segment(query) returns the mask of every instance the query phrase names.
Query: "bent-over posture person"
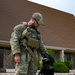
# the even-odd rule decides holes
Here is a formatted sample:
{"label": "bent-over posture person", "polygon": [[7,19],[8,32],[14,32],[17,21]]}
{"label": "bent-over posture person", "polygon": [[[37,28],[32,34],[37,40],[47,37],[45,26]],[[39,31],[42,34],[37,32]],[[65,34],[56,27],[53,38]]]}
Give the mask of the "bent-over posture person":
{"label": "bent-over posture person", "polygon": [[43,20],[43,16],[38,12],[34,13],[29,21],[30,22],[22,22],[21,24],[17,25],[13,28],[13,31],[11,35],[10,43],[11,47],[11,52],[13,53],[11,53],[14,59],[15,63],[16,75],[36,75],[36,72],[38,68],[38,59],[39,61],[38,57],[38,53],[39,53],[43,56],[46,55],[44,54],[48,52],[47,51],[44,47],[43,43],[41,39],[41,34],[39,30],[38,31],[39,26],[44,26]]}

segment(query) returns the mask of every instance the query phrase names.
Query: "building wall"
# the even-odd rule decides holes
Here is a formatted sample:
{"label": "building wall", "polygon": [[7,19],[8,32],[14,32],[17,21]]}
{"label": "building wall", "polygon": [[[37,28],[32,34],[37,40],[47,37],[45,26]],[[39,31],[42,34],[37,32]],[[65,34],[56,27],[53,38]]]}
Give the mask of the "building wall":
{"label": "building wall", "polygon": [[13,63],[12,59],[9,59],[9,55],[11,52],[10,48],[0,47],[0,68],[14,68],[14,61]]}
{"label": "building wall", "polygon": [[4,64],[3,62],[3,68],[14,68],[14,62],[13,61],[9,56],[11,52],[11,50],[9,49],[5,49],[4,52],[4,59],[3,57],[4,61],[3,59]]}
{"label": "building wall", "polygon": [[45,26],[44,27],[40,26],[40,30],[42,35],[43,41],[45,45],[50,46],[60,47],[69,48],[75,48],[75,41],[74,43],[75,39],[75,17],[71,14],[70,14],[56,10],[48,7],[44,6],[34,3],[30,2],[26,0],[7,0],[9,1],[4,0],[0,0],[0,27],[1,25],[0,34],[0,40],[5,41],[9,41],[11,36],[12,30],[13,32],[13,27],[18,24],[24,21],[28,21],[27,22],[30,20],[31,16],[34,12],[39,12],[43,15],[44,19]]}
{"label": "building wall", "polygon": [[[15,68],[15,64],[12,59],[9,59],[9,54],[11,53],[11,49],[9,48],[7,48],[3,47],[3,49],[1,46],[0,51],[0,65],[1,63],[0,68],[6,68],[4,69],[11,68]],[[75,67],[75,61],[74,63],[75,59],[75,54],[74,53],[70,53],[66,52],[66,54],[64,51],[64,61],[71,60],[69,61],[73,61],[73,64],[72,69],[74,69]],[[61,54],[61,50],[55,50],[55,54],[53,55],[52,55],[55,61],[60,61],[61,59],[60,58]]]}

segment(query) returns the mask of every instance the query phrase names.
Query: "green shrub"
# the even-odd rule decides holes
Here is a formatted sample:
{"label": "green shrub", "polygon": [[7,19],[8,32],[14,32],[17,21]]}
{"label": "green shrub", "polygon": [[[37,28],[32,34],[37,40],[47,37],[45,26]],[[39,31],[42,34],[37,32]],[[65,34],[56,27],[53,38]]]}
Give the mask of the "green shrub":
{"label": "green shrub", "polygon": [[[73,62],[69,61],[64,61],[66,62],[59,61],[55,61],[54,66],[53,67],[55,72],[64,73],[70,72],[69,71],[70,63],[72,65],[71,63]],[[42,60],[40,61],[39,62],[39,70],[41,70],[43,66],[43,64]],[[69,64],[69,65],[67,64],[68,62]]]}
{"label": "green shrub", "polygon": [[65,65],[70,69],[72,68],[73,62],[71,61],[64,61]]}
{"label": "green shrub", "polygon": [[47,50],[50,55],[54,55],[55,53],[56,52],[52,49],[47,49]]}
{"label": "green shrub", "polygon": [[65,73],[69,72],[69,68],[64,64],[66,63],[59,61],[57,61],[55,62],[53,68],[54,66],[54,71],[57,72],[61,73]]}

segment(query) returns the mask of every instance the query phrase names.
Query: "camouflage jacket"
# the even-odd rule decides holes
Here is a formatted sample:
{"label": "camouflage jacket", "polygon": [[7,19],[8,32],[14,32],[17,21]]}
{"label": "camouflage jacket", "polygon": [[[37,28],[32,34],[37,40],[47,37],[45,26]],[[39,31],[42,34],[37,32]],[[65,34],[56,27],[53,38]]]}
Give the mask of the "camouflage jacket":
{"label": "camouflage jacket", "polygon": [[28,26],[27,22],[24,22],[20,24],[15,26],[11,35],[10,43],[12,52],[12,56],[13,55],[17,53],[21,53],[21,52],[20,48],[21,50],[20,46],[23,45],[28,45],[30,47],[34,47],[41,53],[42,57],[47,51],[44,47],[43,43],[41,39],[40,32],[39,33],[38,29],[34,29],[34,28]]}

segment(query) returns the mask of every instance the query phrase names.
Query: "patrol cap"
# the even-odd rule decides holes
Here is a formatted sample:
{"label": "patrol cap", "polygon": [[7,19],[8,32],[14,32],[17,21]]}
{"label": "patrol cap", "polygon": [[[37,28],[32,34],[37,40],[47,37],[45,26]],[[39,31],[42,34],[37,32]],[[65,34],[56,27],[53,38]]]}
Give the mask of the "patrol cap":
{"label": "patrol cap", "polygon": [[37,23],[43,26],[44,26],[43,17],[40,13],[37,12],[33,14],[32,17],[33,18],[34,18]]}

